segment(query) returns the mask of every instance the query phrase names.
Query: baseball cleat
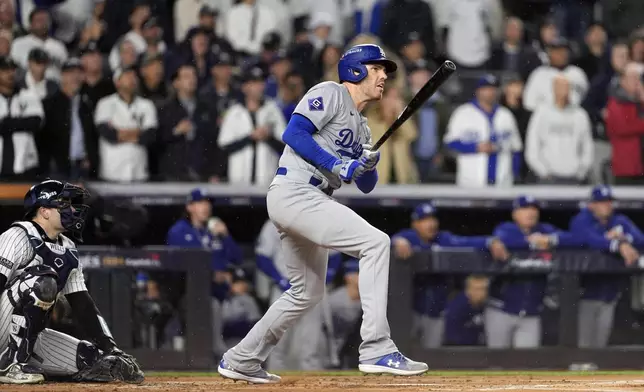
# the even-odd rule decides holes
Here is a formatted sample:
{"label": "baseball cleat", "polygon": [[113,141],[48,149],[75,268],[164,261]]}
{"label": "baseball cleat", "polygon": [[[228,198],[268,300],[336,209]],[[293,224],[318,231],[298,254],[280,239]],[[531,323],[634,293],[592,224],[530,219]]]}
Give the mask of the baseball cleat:
{"label": "baseball cleat", "polygon": [[428,371],[428,365],[424,363],[413,361],[403,355],[399,352],[395,352],[381,357],[366,361],[362,361],[359,365],[359,370],[364,373],[371,374],[383,374],[406,376],[419,375]]}
{"label": "baseball cleat", "polygon": [[234,369],[222,358],[218,367],[218,372],[222,377],[230,379],[234,381],[238,380],[256,384],[261,384],[278,383],[281,381],[281,377],[266,371],[260,367],[258,370],[250,372],[242,372]]}
{"label": "baseball cleat", "polygon": [[44,382],[44,376],[37,371],[40,370],[27,364],[15,363],[11,363],[7,368],[0,370],[0,383],[11,384],[36,384]]}

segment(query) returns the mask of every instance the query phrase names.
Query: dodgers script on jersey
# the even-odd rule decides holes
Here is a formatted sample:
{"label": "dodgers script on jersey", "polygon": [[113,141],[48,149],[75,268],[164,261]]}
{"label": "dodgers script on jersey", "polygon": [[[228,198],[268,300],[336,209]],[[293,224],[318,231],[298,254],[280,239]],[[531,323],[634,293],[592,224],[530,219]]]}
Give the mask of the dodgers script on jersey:
{"label": "dodgers script on jersey", "polygon": [[[371,132],[367,124],[367,119],[358,112],[346,87],[334,82],[323,82],[310,89],[299,103],[294,112],[306,117],[315,125],[318,130],[313,136],[314,140],[325,150],[339,159],[356,159],[361,156],[364,144],[371,144]],[[338,176],[325,170],[320,170],[299,156],[291,147],[287,145],[278,166],[306,171],[321,178],[325,178],[331,188],[336,189],[340,188],[341,182]]]}

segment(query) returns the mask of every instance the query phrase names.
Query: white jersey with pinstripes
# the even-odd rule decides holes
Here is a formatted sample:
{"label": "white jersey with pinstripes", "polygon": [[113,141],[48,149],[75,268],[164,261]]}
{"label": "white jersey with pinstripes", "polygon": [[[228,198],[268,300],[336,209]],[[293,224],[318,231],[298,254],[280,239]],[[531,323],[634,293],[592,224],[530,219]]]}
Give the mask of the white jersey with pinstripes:
{"label": "white jersey with pinstripes", "polygon": [[33,222],[23,221],[16,222],[0,236],[0,273],[6,277],[8,283],[13,278],[21,274],[26,268],[40,264],[44,264],[53,268],[58,274],[57,280],[59,293],[64,295],[87,290],[81,266],[75,244],[72,240],[61,234],[55,243],[44,239]]}

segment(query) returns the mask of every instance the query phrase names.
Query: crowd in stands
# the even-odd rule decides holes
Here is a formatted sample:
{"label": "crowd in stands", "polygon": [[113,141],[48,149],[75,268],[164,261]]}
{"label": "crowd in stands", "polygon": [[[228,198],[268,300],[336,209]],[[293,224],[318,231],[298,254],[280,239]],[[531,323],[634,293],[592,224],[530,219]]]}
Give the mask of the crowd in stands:
{"label": "crowd in stands", "polygon": [[642,5],[636,0],[612,1],[552,1],[450,0],[352,0],[321,1],[299,0],[0,0],[0,142],[0,181],[28,181],[47,176],[117,182],[176,181],[266,185],[271,179],[283,146],[281,135],[297,102],[311,85],[324,80],[337,80],[336,64],[346,47],[362,43],[379,43],[399,65],[398,74],[389,80],[383,99],[364,111],[375,139],[380,137],[407,102],[445,58],[456,62],[459,72],[383,146],[379,170],[381,183],[444,182],[479,186],[524,183],[572,184],[612,182],[634,184],[644,182],[644,168],[641,151],[644,51],[644,29],[636,16]]}

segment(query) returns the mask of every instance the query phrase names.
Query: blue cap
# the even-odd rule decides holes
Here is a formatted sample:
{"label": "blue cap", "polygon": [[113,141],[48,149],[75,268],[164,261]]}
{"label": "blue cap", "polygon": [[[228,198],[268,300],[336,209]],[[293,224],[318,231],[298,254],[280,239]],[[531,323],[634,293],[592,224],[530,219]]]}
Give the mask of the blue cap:
{"label": "blue cap", "polygon": [[522,208],[533,206],[538,208],[539,206],[538,202],[537,201],[533,196],[526,195],[522,195],[513,201],[513,209]]}
{"label": "blue cap", "polygon": [[605,185],[598,185],[593,188],[591,194],[591,201],[601,201],[614,200],[614,197],[611,188]]}
{"label": "blue cap", "polygon": [[197,202],[199,201],[208,199],[208,197],[204,191],[200,188],[194,188],[190,193],[187,198],[187,203]]}
{"label": "blue cap", "polygon": [[434,206],[430,203],[424,203],[415,207],[413,212],[412,213],[411,217],[412,221],[422,219],[428,216],[433,216],[436,214],[436,210]]}
{"label": "blue cap", "polygon": [[345,274],[352,273],[358,273],[359,271],[359,260],[354,258],[347,260],[344,264],[344,268]]}
{"label": "blue cap", "polygon": [[487,74],[480,78],[477,84],[477,90],[478,88],[487,87],[499,87],[499,81],[497,77],[491,74]]}

